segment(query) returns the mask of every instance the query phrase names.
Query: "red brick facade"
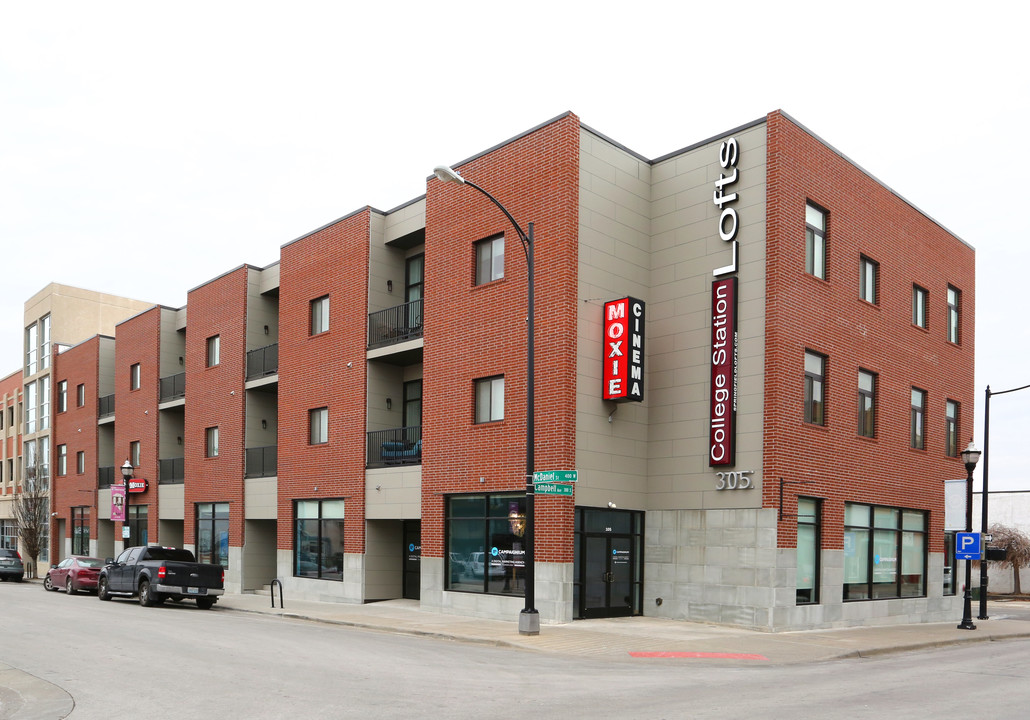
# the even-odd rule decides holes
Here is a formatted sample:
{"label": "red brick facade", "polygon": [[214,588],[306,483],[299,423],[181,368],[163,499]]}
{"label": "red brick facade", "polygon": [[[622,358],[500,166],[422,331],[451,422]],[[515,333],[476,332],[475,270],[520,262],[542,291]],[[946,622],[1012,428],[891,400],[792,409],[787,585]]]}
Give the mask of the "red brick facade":
{"label": "red brick facade", "polygon": [[[930,510],[929,536],[937,553],[943,530],[943,481],[966,477],[960,458],[945,455],[945,402],[960,402],[959,433],[961,450],[973,435],[975,251],[777,111],[768,116],[767,266],[764,507],[779,506],[779,479],[783,478],[786,513],[793,513],[798,495],[825,498],[822,547],[841,549],[845,500]],[[803,423],[802,392],[806,349],[827,356],[825,426]],[[805,273],[805,203],[811,202],[828,211],[826,281]],[[859,368],[877,374],[876,438],[857,436],[857,377]],[[925,450],[911,450],[909,435],[911,389],[915,386],[928,392]],[[878,303],[874,305],[858,298],[860,257],[879,262]],[[946,336],[947,286],[962,291],[960,344],[949,343]],[[912,284],[929,290],[928,328],[912,325]],[[795,546],[796,519],[787,516],[779,525],[779,547]]]}
{"label": "red brick facade", "polygon": [[[526,348],[527,266],[517,235],[501,211],[473,188],[432,180],[427,189],[426,289],[424,450],[422,524],[423,555],[442,557],[444,497],[447,493],[470,492],[525,491]],[[524,227],[535,223],[536,409],[536,469],[563,469],[575,467],[576,324],[577,310],[579,120],[572,114],[456,168],[465,178],[489,190]],[[570,562],[572,551],[573,499],[553,497],[536,502],[536,557],[538,561]],[[505,375],[504,421],[475,425],[473,380]],[[475,286],[475,241],[505,233],[504,279]]]}
{"label": "red brick facade", "polygon": [[[367,371],[366,366],[370,210],[366,208],[281,248],[279,307],[280,321],[279,382],[278,548],[293,548],[293,499],[346,498],[344,551],[349,554],[364,552],[365,432]],[[309,410],[328,407],[328,443],[315,445],[309,443]],[[311,301],[329,295],[329,331],[311,335]]]}

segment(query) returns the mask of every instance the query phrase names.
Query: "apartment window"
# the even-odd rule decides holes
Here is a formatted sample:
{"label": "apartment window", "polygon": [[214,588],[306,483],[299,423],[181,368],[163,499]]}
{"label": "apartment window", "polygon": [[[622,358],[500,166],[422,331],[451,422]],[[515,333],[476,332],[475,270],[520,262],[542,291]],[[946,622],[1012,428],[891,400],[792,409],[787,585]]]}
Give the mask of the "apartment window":
{"label": "apartment window", "polygon": [[135,468],[141,466],[140,457],[140,441],[130,441],[130,463]]}
{"label": "apartment window", "polygon": [[504,420],[504,375],[481,379],[475,381],[475,420],[477,424]]}
{"label": "apartment window", "polygon": [[57,385],[57,407],[56,412],[61,413],[66,412],[67,408],[67,381],[59,381]]}
{"label": "apartment window", "polygon": [[951,400],[946,400],[946,455],[950,457],[957,457],[959,453],[958,440],[959,403]]}
{"label": "apartment window", "polygon": [[219,365],[220,361],[220,335],[215,335],[207,339],[207,367],[213,367]]}
{"label": "apartment window", "polygon": [[858,435],[866,437],[875,437],[875,405],[876,375],[867,371],[859,370],[858,375]]}
{"label": "apartment window", "polygon": [[310,306],[311,335],[315,335],[329,331],[329,296],[326,295],[311,301]]}
{"label": "apartment window", "polygon": [[926,512],[887,507],[846,503],[844,525],[844,600],[878,599],[904,597],[917,597],[925,595],[926,539]]}
{"label": "apartment window", "polygon": [[77,387],[77,398],[76,396],[77,407],[83,407],[85,404],[85,388],[84,384],[78,384]]}
{"label": "apartment window", "polygon": [[342,581],[345,531],[344,520],[345,501],[341,499],[326,499],[322,500],[295,500],[294,576]]}
{"label": "apartment window", "polygon": [[218,444],[219,440],[219,427],[217,426],[206,428],[205,437],[205,456],[209,458],[217,457],[219,454]]}
{"label": "apartment window", "polygon": [[50,335],[51,320],[49,314],[40,320],[40,369],[44,370],[50,367],[51,348]]}
{"label": "apartment window", "polygon": [[63,444],[57,446],[57,476],[65,476],[67,473],[67,446]]}
{"label": "apartment window", "polygon": [[476,286],[504,278],[504,234],[497,236],[480,241],[475,244],[476,262]]}
{"label": "apartment window", "polygon": [[919,449],[921,450],[925,448],[925,424],[926,392],[916,388],[912,388],[911,395],[910,436],[910,446],[914,449]]}
{"label": "apartment window", "polygon": [[70,507],[71,513],[72,535],[72,545],[71,554],[87,556],[90,555],[89,547],[90,533],[90,507],[86,506]]}
{"label": "apartment window", "polygon": [[38,389],[36,382],[32,382],[25,385],[23,408],[26,434],[31,434],[37,432],[37,411],[38,397],[37,393]]}
{"label": "apartment window", "polygon": [[804,399],[804,422],[812,424],[825,425],[825,405],[824,392],[826,364],[826,357],[810,351],[805,352]]}
{"label": "apartment window", "polygon": [[228,557],[229,541],[229,503],[197,503],[196,508],[197,518],[196,522],[197,554],[198,562],[220,565],[224,568],[229,567]]}
{"label": "apartment window", "polygon": [[131,366],[130,371],[130,390],[138,390],[140,387],[140,364],[136,363]]}
{"label": "apartment window", "polygon": [[39,385],[39,429],[44,430],[49,429],[51,391],[50,376],[44,376],[38,381]]}
{"label": "apartment window", "polygon": [[960,339],[959,329],[960,317],[960,300],[961,292],[950,285],[947,290],[947,337],[948,341],[953,343],[958,344]]}
{"label": "apartment window", "polygon": [[78,451],[76,455],[76,474],[85,474],[85,451]]}
{"label": "apartment window", "polygon": [[806,204],[806,272],[819,278],[826,279],[826,212],[810,204]]}
{"label": "apartment window", "polygon": [[38,371],[38,329],[37,324],[33,323],[26,330],[25,350],[26,348],[25,375],[30,376],[34,374]]}
{"label": "apartment window", "polygon": [[927,329],[928,291],[914,284],[912,296],[912,323],[916,326],[925,329]]}
{"label": "apartment window", "polygon": [[797,524],[797,566],[796,605],[818,603],[819,573],[820,523],[820,509],[819,500],[811,498],[798,498]]}
{"label": "apartment window", "polygon": [[314,445],[324,444],[328,442],[328,407],[313,409],[309,411],[309,444]]}
{"label": "apartment window", "polygon": [[859,294],[861,299],[873,304],[877,304],[878,300],[877,288],[878,282],[878,263],[863,256],[860,260],[860,277]]}
{"label": "apartment window", "polygon": [[526,497],[524,493],[514,494],[484,494],[451,496],[446,499],[445,542],[447,549],[445,575],[447,590],[520,596],[524,595],[525,565]]}

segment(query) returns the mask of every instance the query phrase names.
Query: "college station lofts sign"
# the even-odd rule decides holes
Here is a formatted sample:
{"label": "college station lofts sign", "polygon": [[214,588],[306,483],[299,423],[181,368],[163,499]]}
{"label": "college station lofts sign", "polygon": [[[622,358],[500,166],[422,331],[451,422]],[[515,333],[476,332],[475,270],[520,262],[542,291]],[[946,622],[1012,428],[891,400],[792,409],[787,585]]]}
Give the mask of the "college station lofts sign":
{"label": "college station lofts sign", "polygon": [[739,178],[736,165],[739,155],[739,147],[734,137],[722,142],[719,151],[719,165],[730,173],[722,172],[714,183],[713,204],[719,209],[718,230],[721,241],[731,243],[731,264],[713,270],[712,296],[710,416],[709,466],[732,466],[735,461],[735,435],[738,367],[737,358],[737,280],[735,276],[719,278],[737,272],[739,244],[737,238],[740,220],[735,208],[740,196],[733,190]]}

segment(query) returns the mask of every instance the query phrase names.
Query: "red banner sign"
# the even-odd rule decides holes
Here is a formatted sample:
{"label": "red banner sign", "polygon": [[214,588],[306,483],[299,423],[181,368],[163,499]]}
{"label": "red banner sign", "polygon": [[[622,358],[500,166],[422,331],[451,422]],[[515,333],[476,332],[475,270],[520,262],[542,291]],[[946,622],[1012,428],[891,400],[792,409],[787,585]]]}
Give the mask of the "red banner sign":
{"label": "red banner sign", "polygon": [[643,401],[644,325],[644,303],[631,297],[606,302],[604,306],[604,322],[603,381],[602,398],[611,402]]}
{"label": "red banner sign", "polygon": [[711,374],[710,403],[710,437],[709,466],[733,465],[735,461],[735,424],[737,384],[737,277],[731,277],[726,279],[713,281],[712,295]]}

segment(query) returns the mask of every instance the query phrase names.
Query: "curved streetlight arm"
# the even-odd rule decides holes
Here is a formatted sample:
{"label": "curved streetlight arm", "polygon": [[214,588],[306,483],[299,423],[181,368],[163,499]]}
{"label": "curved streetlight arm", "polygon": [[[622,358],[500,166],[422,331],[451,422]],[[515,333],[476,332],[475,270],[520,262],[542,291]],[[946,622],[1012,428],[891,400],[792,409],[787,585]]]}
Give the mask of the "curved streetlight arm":
{"label": "curved streetlight arm", "polygon": [[468,185],[480,192],[502,211],[517,232],[528,260],[528,247],[532,242],[531,238],[521,227],[512,215],[496,198],[483,188],[461,176],[458,172],[447,166],[439,166],[433,170],[435,174],[441,181]]}

